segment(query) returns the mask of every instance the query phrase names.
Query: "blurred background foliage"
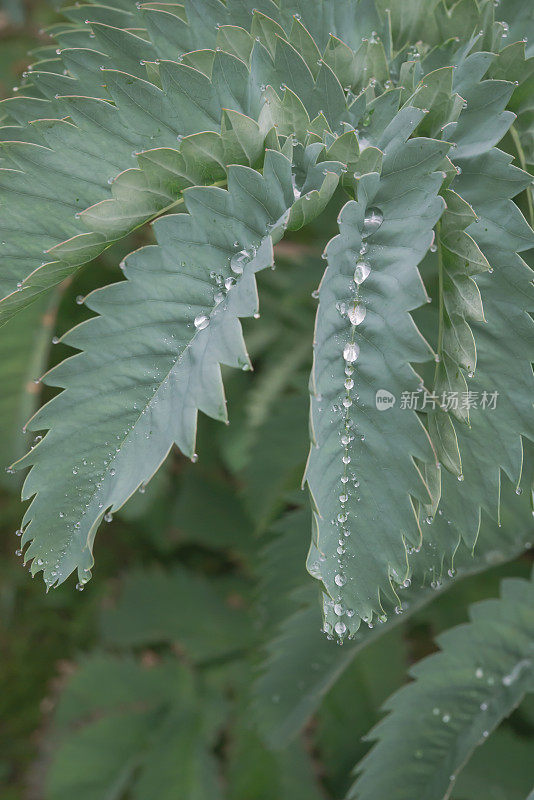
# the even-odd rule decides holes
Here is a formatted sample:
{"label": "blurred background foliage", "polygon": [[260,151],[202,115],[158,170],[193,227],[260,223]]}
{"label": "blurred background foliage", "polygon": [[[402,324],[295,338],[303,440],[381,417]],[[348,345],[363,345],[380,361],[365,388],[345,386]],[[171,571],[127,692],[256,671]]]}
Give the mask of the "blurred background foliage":
{"label": "blurred background foliage", "polygon": [[[21,567],[14,524],[20,517],[17,476],[0,474],[1,543],[0,584],[0,795],[3,800],[96,800],[113,798],[207,800],[312,800],[341,798],[351,783],[351,771],[370,746],[361,739],[380,718],[381,703],[406,681],[407,666],[434,650],[434,635],[466,619],[468,603],[496,594],[502,575],[529,575],[532,554],[459,583],[404,623],[378,636],[356,658],[338,656],[339,649],[319,632],[319,605],[311,649],[335,665],[322,690],[325,699],[298,739],[279,751],[268,751],[257,729],[250,687],[279,623],[295,612],[314,589],[306,579],[304,564],[309,536],[309,520],[300,486],[307,450],[307,390],[315,305],[312,295],[322,275],[321,248],[335,228],[335,215],[323,217],[303,234],[293,235],[277,248],[277,270],[259,276],[262,319],[245,321],[245,333],[256,373],[227,371],[225,381],[232,421],[227,429],[203,417],[200,422],[197,465],[174,452],[158,475],[96,538],[96,575],[82,594],[70,582],[49,593]],[[0,460],[5,466],[30,444],[21,430],[36,404],[48,399],[36,378],[68,354],[66,347],[50,343],[89,313],[75,301],[97,287],[121,279],[120,258],[150,240],[150,231],[141,229],[2,329],[0,343],[3,382],[0,392]],[[531,696],[477,753],[459,779],[454,796],[458,800],[523,800],[531,787],[534,738],[534,701]],[[55,21],[54,2],[0,0],[0,97],[7,96],[33,57],[27,53],[49,43],[43,28]],[[323,662],[310,660],[309,671],[321,670]]]}

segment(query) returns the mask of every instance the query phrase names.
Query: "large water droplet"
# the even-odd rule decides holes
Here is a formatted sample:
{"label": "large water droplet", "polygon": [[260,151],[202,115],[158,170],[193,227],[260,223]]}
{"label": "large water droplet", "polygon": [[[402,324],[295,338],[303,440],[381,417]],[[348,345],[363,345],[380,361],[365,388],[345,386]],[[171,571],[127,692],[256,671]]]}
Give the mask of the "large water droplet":
{"label": "large water droplet", "polygon": [[377,207],[369,207],[365,213],[363,229],[363,237],[367,237],[371,235],[379,229],[383,222],[383,212]]}
{"label": "large water droplet", "polygon": [[360,350],[357,344],[350,342],[345,345],[343,352],[343,356],[344,360],[348,363],[352,363],[356,361],[359,355]]}
{"label": "large water droplet", "polygon": [[337,586],[341,587],[345,585],[346,581],[346,578],[342,575],[338,573],[339,574],[336,574],[334,579]]}
{"label": "large water droplet", "polygon": [[352,325],[356,326],[362,323],[366,315],[366,308],[360,303],[358,303],[353,306],[349,307],[348,313],[348,317]]}
{"label": "large water droplet", "polygon": [[335,626],[335,630],[336,632],[339,636],[343,636],[346,632],[347,629],[345,623],[341,622],[343,621],[338,621]]}
{"label": "large water droplet", "polygon": [[371,267],[369,263],[365,261],[361,260],[356,263],[354,274],[354,281],[358,286],[365,281],[369,275],[371,271]]}
{"label": "large water droplet", "polygon": [[230,262],[230,266],[232,271],[236,274],[242,274],[245,266],[250,262],[251,258],[249,252],[245,250],[242,250],[233,256]]}
{"label": "large water droplet", "polygon": [[206,328],[209,324],[209,318],[205,315],[198,315],[194,321],[195,328],[198,330],[202,330]]}

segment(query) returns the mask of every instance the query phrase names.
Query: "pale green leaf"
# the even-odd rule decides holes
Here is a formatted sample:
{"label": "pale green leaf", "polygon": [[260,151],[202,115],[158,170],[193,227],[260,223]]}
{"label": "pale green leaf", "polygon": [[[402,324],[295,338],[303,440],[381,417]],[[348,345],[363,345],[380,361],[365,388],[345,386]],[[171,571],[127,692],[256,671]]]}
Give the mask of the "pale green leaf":
{"label": "pale green leaf", "polygon": [[534,691],[534,663],[532,657],[532,641],[534,634],[534,583],[518,579],[508,579],[501,582],[501,599],[483,601],[471,607],[471,621],[437,637],[441,652],[422,661],[409,671],[415,680],[386,701],[385,709],[391,713],[372,731],[372,738],[379,741],[358,767],[361,773],[349,795],[364,800],[384,795],[392,800],[417,797],[423,800],[439,800],[450,793],[457,775],[470,755],[518,704],[525,693]]}

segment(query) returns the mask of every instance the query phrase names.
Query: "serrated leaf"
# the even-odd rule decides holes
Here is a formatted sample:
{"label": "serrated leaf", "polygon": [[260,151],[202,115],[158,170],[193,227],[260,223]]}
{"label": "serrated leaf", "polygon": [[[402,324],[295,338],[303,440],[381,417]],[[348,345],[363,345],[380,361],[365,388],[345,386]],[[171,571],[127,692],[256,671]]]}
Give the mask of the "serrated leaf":
{"label": "serrated leaf", "polygon": [[429,434],[436,449],[436,454],[439,462],[450,472],[457,477],[462,476],[462,472],[461,455],[458,446],[458,442],[455,430],[452,422],[448,414],[438,409],[434,412],[430,413],[428,417]]}
{"label": "serrated leaf", "polygon": [[[359,767],[361,774],[348,796],[364,800],[375,797],[436,799],[448,795],[458,773],[468,757],[515,707],[525,693],[534,691],[534,664],[532,660],[532,638],[534,634],[534,582],[508,578],[502,582],[500,600],[485,600],[471,608],[471,622],[442,634],[437,641],[443,651],[417,664],[410,672],[415,680],[388,700],[385,707],[391,713],[372,731],[372,738],[380,740]],[[409,723],[416,718],[417,724]]]}
{"label": "serrated leaf", "polygon": [[[192,662],[201,662],[223,657],[248,646],[253,637],[249,622],[243,608],[233,607],[224,595],[224,587],[210,584],[204,577],[198,576],[176,566],[172,572],[150,571],[130,572],[123,581],[121,595],[115,608],[104,613],[102,620],[103,641],[116,648],[130,648],[176,642]],[[193,615],[177,613],[177,609],[184,609],[189,602],[194,603],[195,611]]]}
{"label": "serrated leaf", "polygon": [[[418,378],[405,359],[425,361],[430,354],[407,312],[427,300],[416,267],[430,243],[432,226],[442,212],[442,200],[437,196],[442,177],[434,172],[447,150],[435,140],[413,139],[404,144],[403,125],[385,149],[381,175],[372,172],[358,180],[358,201],[347,204],[340,214],[340,233],[325,250],[329,264],[321,285],[312,386],[311,426],[313,439],[306,476],[316,507],[315,529],[309,567],[313,574],[320,575],[330,597],[345,610],[337,628],[354,633],[362,617],[370,622],[384,613],[382,603],[394,600],[390,580],[401,585],[407,576],[406,544],[416,545],[420,537],[411,499],[429,497],[412,459],[433,460],[426,436],[416,415],[400,407],[401,393],[417,390]],[[376,399],[382,392],[394,398],[393,407],[383,414]],[[310,567],[320,557],[319,567]]]}
{"label": "serrated leaf", "polygon": [[20,489],[19,483],[10,475],[6,475],[5,471],[10,463],[23,455],[28,445],[27,437],[21,436],[21,431],[37,406],[40,390],[38,382],[46,364],[57,305],[58,297],[53,297],[39,301],[7,325],[0,338],[1,360],[3,372],[2,389],[0,396],[0,435],[1,449],[0,482],[5,488]]}
{"label": "serrated leaf", "polygon": [[[25,556],[33,559],[34,569],[44,568],[47,584],[61,582],[77,567],[79,580],[86,581],[92,562],[91,550],[96,528],[106,512],[118,509],[139,486],[151,477],[175,441],[186,454],[193,457],[198,408],[218,419],[227,419],[219,363],[250,367],[237,317],[256,314],[258,301],[254,273],[272,264],[272,237],[281,237],[294,198],[290,163],[281,153],[269,153],[262,176],[246,167],[231,167],[228,192],[214,188],[188,189],[187,204],[193,215],[170,215],[158,223],[157,232],[161,245],[140,249],[125,262],[127,280],[94,294],[88,305],[102,315],[79,326],[63,339],[85,352],[62,363],[47,376],[47,382],[67,388],[32,419],[29,428],[52,430],[19,465],[37,465],[25,483],[25,497],[36,495],[26,515],[24,542],[33,541]],[[88,378],[96,368],[106,401],[102,405],[94,403],[94,379]],[[130,336],[132,307],[138,306],[137,337]],[[65,464],[63,439],[66,435],[73,462]],[[103,358],[102,338],[108,341],[107,357]],[[126,345],[132,356],[124,360]],[[123,309],[122,319],[116,314],[119,307]]]}
{"label": "serrated leaf", "polygon": [[[437,592],[453,587],[457,580],[486,570],[491,566],[511,560],[531,545],[533,531],[529,493],[532,482],[532,463],[530,459],[523,474],[523,494],[518,498],[514,487],[506,480],[502,488],[501,526],[485,516],[474,552],[460,540],[454,552],[454,566],[449,575],[446,569],[436,573],[432,587],[425,577],[425,563],[414,560],[415,571],[410,585],[402,589],[400,615],[394,614],[385,622],[370,629],[364,626],[354,635],[355,643],[345,642],[341,649],[334,641],[325,640],[321,633],[321,611],[317,593],[304,585],[298,591],[299,573],[298,557],[294,562],[292,577],[281,573],[291,595],[279,597],[278,603],[282,606],[290,601],[292,609],[278,625],[266,648],[266,657],[254,689],[254,706],[262,734],[270,747],[282,747],[300,731],[317,711],[323,698],[361,651],[378,638],[434,599]],[[305,535],[306,516],[294,516],[279,526],[284,538],[278,551],[298,552],[298,544]],[[276,590],[261,594],[262,603],[268,603],[273,594],[280,595],[280,586],[276,583]],[[440,509],[432,523],[441,522],[450,529],[447,518]],[[274,539],[270,551],[274,553],[278,541]],[[265,588],[274,588],[270,581]],[[273,703],[273,696],[279,699]]]}
{"label": "serrated leaf", "polygon": [[207,796],[217,798],[221,796],[216,763],[210,750],[221,722],[221,710],[214,697],[203,700],[188,670],[176,662],[165,661],[149,669],[131,661],[98,656],[85,662],[63,695],[58,714],[63,737],[47,781],[47,796],[54,800],[62,800],[76,795],[81,800],[102,796],[119,799],[128,790],[136,800],[147,800],[155,794],[163,799],[182,795],[198,800]]}

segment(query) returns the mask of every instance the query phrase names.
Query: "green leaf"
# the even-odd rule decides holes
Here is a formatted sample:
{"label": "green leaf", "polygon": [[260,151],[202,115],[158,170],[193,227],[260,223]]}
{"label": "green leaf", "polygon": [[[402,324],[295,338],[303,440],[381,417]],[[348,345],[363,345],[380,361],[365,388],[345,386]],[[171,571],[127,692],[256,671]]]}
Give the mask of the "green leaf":
{"label": "green leaf", "polygon": [[[255,522],[245,511],[243,505],[233,492],[234,487],[229,483],[212,477],[209,469],[202,471],[202,466],[190,469],[184,476],[178,491],[173,499],[170,514],[170,519],[165,522],[171,526],[165,535],[170,547],[187,543],[199,545],[218,550],[224,548],[241,556],[250,556],[254,553],[256,544],[251,535]],[[206,504],[206,492],[210,498],[210,502]]]}
{"label": "green leaf", "polygon": [[[261,732],[270,747],[282,747],[302,729],[320,706],[323,698],[361,651],[374,641],[436,598],[436,594],[454,586],[458,579],[473,575],[515,558],[531,546],[533,534],[529,493],[532,485],[532,458],[525,465],[522,494],[518,499],[513,485],[505,481],[502,488],[502,527],[484,515],[475,553],[460,540],[454,556],[454,570],[437,574],[431,586],[424,578],[424,562],[412,579],[411,584],[402,590],[402,614],[393,614],[387,621],[372,628],[362,627],[354,636],[355,643],[346,642],[342,648],[321,636],[321,610],[317,594],[302,581],[302,588],[298,589],[300,578],[299,563],[296,555],[291,577],[274,560],[265,564],[264,571],[273,576],[261,594],[262,603],[267,604],[266,598],[278,597],[277,604],[283,607],[289,601],[296,610],[287,612],[266,646],[266,657],[255,686],[254,703]],[[286,534],[279,544],[276,538],[270,547],[270,553],[298,552],[298,544],[305,536],[306,518],[293,516],[287,520],[281,532]],[[291,595],[283,595],[280,584],[273,582],[278,574]],[[442,520],[444,516],[438,512],[436,519]]]}
{"label": "green leaf", "polygon": [[216,762],[210,750],[222,721],[220,703],[213,697],[203,698],[187,669],[176,662],[164,661],[150,668],[126,659],[120,660],[105,656],[96,656],[83,663],[63,694],[58,711],[61,745],[48,776],[47,797],[51,800],[61,800],[75,796],[83,800],[98,797],[122,798],[127,791],[136,800],[144,800],[156,796],[163,799],[182,796],[196,800],[221,797]]}
{"label": "green leaf", "polygon": [[15,488],[13,477],[4,473],[7,466],[18,458],[22,457],[28,446],[27,437],[21,436],[21,430],[36,409],[39,392],[39,380],[46,364],[57,305],[57,296],[37,303],[9,323],[3,331],[0,340],[0,360],[2,364],[2,391],[0,395],[0,434],[1,448],[0,483],[7,488]]}
{"label": "green leaf", "polygon": [[[115,647],[127,648],[176,642],[192,662],[200,662],[229,655],[248,646],[252,638],[252,631],[243,606],[243,598],[238,602],[228,586],[226,598],[223,592],[224,584],[210,583],[207,579],[176,566],[171,572],[166,573],[156,570],[147,570],[128,573],[123,582],[120,597],[115,608],[104,613],[102,619],[102,629],[104,642]],[[191,615],[176,612],[189,604],[194,603],[195,613]]]}
{"label": "green leaf", "polygon": [[464,798],[471,800],[484,800],[500,797],[510,800],[524,800],[532,784],[532,774],[530,766],[532,743],[530,738],[516,735],[508,728],[502,726],[488,739],[483,748],[477,749],[459,776],[454,788],[453,797],[457,800]]}
{"label": "green leaf", "polygon": [[[501,472],[519,484],[523,459],[524,437],[533,438],[532,417],[534,330],[528,311],[533,309],[532,274],[520,255],[534,244],[533,233],[512,198],[529,184],[531,178],[511,164],[511,157],[494,147],[511,121],[504,107],[513,87],[500,81],[482,80],[495,57],[485,52],[459,58],[453,86],[467,101],[457,124],[448,134],[458,145],[451,153],[459,173],[447,198],[452,210],[444,218],[442,233],[444,263],[451,277],[444,287],[445,312],[443,347],[450,359],[444,358],[438,374],[438,382],[445,383],[442,367],[459,392],[465,392],[464,380],[468,378],[466,399],[473,399],[468,416],[469,426],[454,424],[461,460],[462,475],[456,481],[459,460],[443,461],[453,474],[442,471],[442,517],[434,520],[435,536],[447,536],[443,518],[449,520],[452,528],[471,546],[477,541],[481,507],[498,521]],[[476,280],[484,311],[484,320],[480,320],[480,305],[474,316],[451,283],[463,272],[464,285],[466,277]],[[477,125],[485,129],[475,145],[470,140]],[[465,228],[471,208],[478,218]],[[462,316],[452,313],[459,303]],[[479,301],[476,293],[472,296],[477,306]]]}
{"label": "green leaf", "polygon": [[[345,108],[345,97],[337,80],[326,63],[318,68],[316,85],[304,60],[284,38],[284,27],[272,19],[276,32],[271,49],[272,61],[262,43],[254,43],[250,57],[241,48],[248,31],[239,32],[240,43],[223,52],[220,29],[231,21],[234,34],[253,7],[227,7],[220,3],[186,4],[186,19],[167,10],[143,8],[114,11],[87,3],[82,12],[70,12],[80,24],[70,41],[58,31],[58,41],[62,47],[55,73],[37,68],[27,75],[23,88],[26,93],[3,103],[7,126],[0,130],[3,156],[0,168],[0,202],[5,211],[0,224],[0,237],[3,247],[3,270],[0,278],[1,320],[7,320],[22,307],[95,256],[114,240],[177,202],[184,187],[200,182],[181,170],[181,182],[161,185],[161,175],[153,186],[150,171],[137,174],[131,159],[146,151],[163,148],[178,150],[177,139],[208,131],[219,132],[224,109],[258,119],[263,86],[293,85],[313,117],[321,107],[337,126]],[[229,148],[223,166],[236,162],[252,164],[259,153],[257,139],[237,134],[241,149]],[[354,25],[355,13],[346,2],[331,17],[332,27],[343,26],[348,15]],[[294,23],[293,16],[269,3],[269,10],[285,24]],[[360,22],[366,22],[371,2],[361,3]],[[202,161],[213,160],[211,146]],[[209,174],[200,183],[211,183]],[[49,189],[54,174],[54,191]],[[20,219],[27,220],[22,231]]]}
{"label": "green leaf", "polygon": [[419,797],[423,800],[438,799],[449,794],[459,771],[471,754],[518,704],[525,693],[534,691],[534,663],[532,659],[532,640],[534,636],[534,580],[506,579],[502,582],[500,599],[483,601],[471,607],[471,622],[453,629],[437,638],[441,652],[422,661],[409,671],[415,680],[389,699],[385,707],[390,713],[373,731],[372,738],[379,741],[359,767],[361,774],[348,796],[364,800],[384,795],[391,799]]}
{"label": "green leaf", "polygon": [[[33,430],[51,429],[49,434],[18,465],[34,465],[23,490],[26,498],[36,495],[25,516],[23,543],[33,540],[24,558],[32,558],[33,570],[43,569],[48,586],[62,582],[76,568],[81,582],[87,581],[92,563],[91,550],[96,528],[105,514],[117,510],[140,485],[147,482],[175,443],[194,459],[197,410],[224,421],[227,415],[219,363],[248,369],[249,363],[238,318],[258,313],[255,272],[272,264],[272,236],[279,238],[294,198],[289,161],[280,153],[267,154],[263,176],[246,167],[231,167],[228,192],[215,188],[190,188],[186,194],[190,214],[168,216],[154,227],[161,245],[142,249],[126,260],[125,274],[128,280],[94,293],[86,304],[101,315],[75,328],[62,340],[84,351],[64,362],[47,375],[46,383],[66,388],[35,416],[28,427]],[[95,369],[102,400],[95,405]],[[65,440],[73,459],[65,460]]]}
{"label": "green leaf", "polygon": [[[372,172],[359,178],[358,200],[348,203],[339,215],[340,233],[326,248],[328,266],[321,284],[312,385],[311,429],[313,441],[306,475],[316,508],[313,545],[309,557],[309,572],[322,579],[330,598],[344,609],[336,631],[354,633],[362,618],[369,622],[384,614],[384,604],[397,602],[393,584],[401,585],[409,575],[406,547],[418,545],[421,535],[415,518],[413,499],[428,500],[428,492],[412,460],[433,461],[428,439],[416,414],[402,408],[400,402],[385,414],[376,401],[382,391],[400,399],[403,392],[417,391],[419,380],[408,362],[428,360],[429,348],[416,329],[408,312],[427,300],[417,268],[432,239],[432,228],[444,208],[438,194],[443,177],[437,171],[449,146],[436,140],[406,139],[400,111],[397,131],[385,147],[381,175]],[[383,138],[394,128],[392,122]]]}
{"label": "green leaf", "polygon": [[256,800],[279,800],[287,797],[296,800],[320,800],[324,796],[318,785],[310,756],[300,742],[294,743],[283,751],[275,752],[267,750],[255,731],[245,723],[246,717],[232,730],[229,752],[228,777],[228,800],[248,800],[252,797]]}
{"label": "green leaf", "polygon": [[360,760],[370,747],[362,740],[365,734],[379,719],[378,710],[389,695],[404,683],[407,663],[407,646],[400,628],[395,628],[369,645],[350,665],[325,697],[317,714],[317,743],[327,775],[324,781],[334,797],[343,797],[350,784],[350,773],[355,762]]}

